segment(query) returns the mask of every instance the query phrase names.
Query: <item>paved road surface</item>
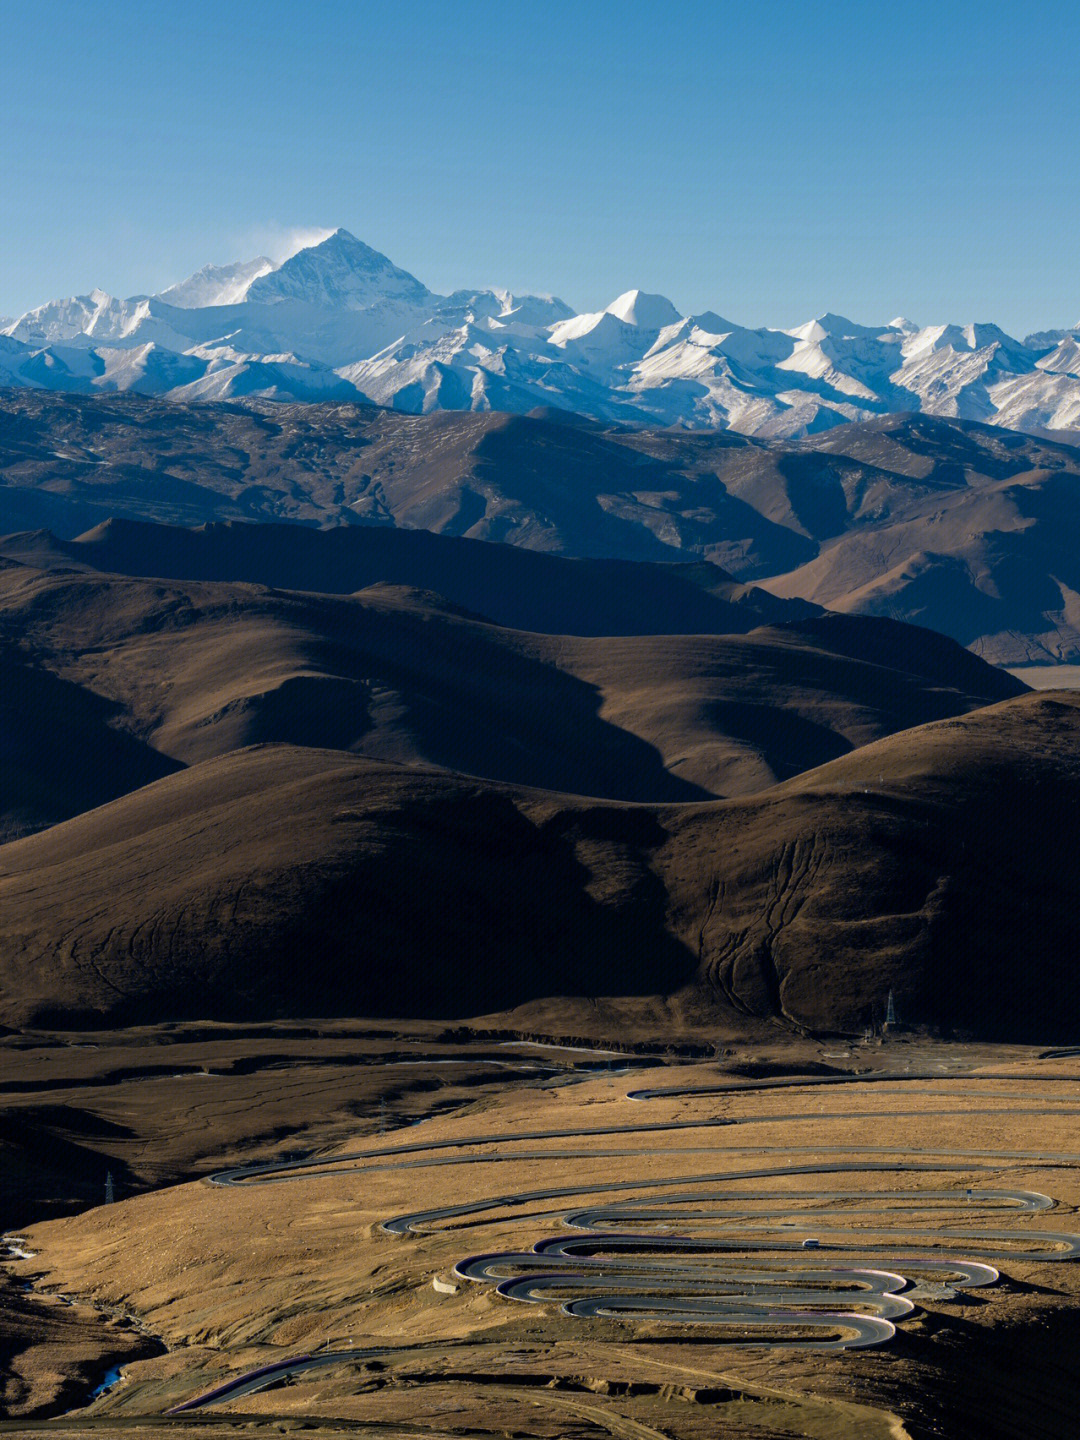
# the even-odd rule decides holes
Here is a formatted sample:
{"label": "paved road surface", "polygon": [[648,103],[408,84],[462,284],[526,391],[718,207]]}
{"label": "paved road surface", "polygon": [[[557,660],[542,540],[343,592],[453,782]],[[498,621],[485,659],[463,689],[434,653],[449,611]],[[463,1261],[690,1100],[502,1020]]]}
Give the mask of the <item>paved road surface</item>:
{"label": "paved road surface", "polygon": [[[929,1279],[967,1290],[995,1283],[999,1264],[1062,1262],[1080,1257],[1080,1236],[1068,1232],[1000,1228],[1000,1214],[1050,1210],[1050,1196],[1020,1189],[729,1190],[733,1182],[873,1172],[892,1175],[995,1171],[1003,1164],[1027,1159],[1045,1165],[1080,1166],[1080,1153],[909,1148],[900,1160],[889,1146],[752,1146],[739,1144],[680,1148],[675,1154],[749,1153],[817,1156],[813,1163],[515,1191],[390,1218],[382,1228],[397,1236],[448,1228],[491,1211],[508,1211],[555,1202],[546,1212],[579,1234],[542,1237],[531,1249],[478,1254],[459,1260],[454,1273],[467,1282],[493,1285],[507,1300],[559,1305],[570,1316],[709,1325],[755,1347],[830,1350],[879,1344],[895,1334],[895,1322],[916,1308],[904,1292]],[[463,1155],[459,1151],[534,1142],[789,1123],[881,1118],[868,1111],[660,1121],[611,1126],[479,1134],[450,1140],[419,1140],[331,1156],[232,1168],[210,1177],[214,1185],[247,1185],[309,1179],[362,1167],[369,1170],[635,1155],[672,1157],[670,1146],[609,1150],[564,1148]],[[1076,1075],[903,1071],[858,1075],[790,1076],[635,1090],[628,1097],[640,1101],[843,1084],[907,1083],[913,1094],[939,1093],[911,1083],[933,1081],[1078,1082]],[[296,1357],[245,1375],[175,1408],[187,1411],[264,1388],[291,1373],[398,1351],[330,1351]],[[1080,1115],[1068,1097],[953,1089],[950,1093],[992,1101],[996,1115]],[[564,1202],[626,1192],[634,1195],[574,1210]],[[964,1224],[934,1224],[951,1213]],[[969,1114],[969,1108],[935,1114]],[[860,1157],[825,1161],[827,1155]]]}

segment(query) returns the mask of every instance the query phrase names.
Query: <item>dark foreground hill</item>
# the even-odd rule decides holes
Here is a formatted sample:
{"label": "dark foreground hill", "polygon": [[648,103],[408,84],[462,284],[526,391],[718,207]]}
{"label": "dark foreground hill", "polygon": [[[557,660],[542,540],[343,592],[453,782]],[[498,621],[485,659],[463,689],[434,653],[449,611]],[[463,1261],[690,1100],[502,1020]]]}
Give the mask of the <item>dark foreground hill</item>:
{"label": "dark foreground hill", "polygon": [[[268,740],[336,749],[406,764],[434,766],[503,781],[614,799],[660,802],[750,793],[894,731],[1021,693],[1024,686],[937,634],[882,620],[826,616],[734,635],[589,637],[539,634],[492,625],[423,590],[376,584],[355,595],[326,595],[241,583],[133,578],[64,566],[64,552],[39,536],[12,547],[53,569],[0,560],[0,662],[8,749],[0,793],[0,835],[5,838],[63,819],[183,766]],[[270,548],[289,556],[291,538],[326,548],[355,534],[270,527]],[[367,532],[364,553],[407,537]],[[165,539],[201,542],[208,536],[167,530]],[[625,584],[610,597],[633,604],[634,586]],[[137,527],[154,555],[155,527]],[[473,549],[514,555],[506,548],[475,545]],[[261,542],[252,532],[222,539]],[[576,562],[522,557],[572,568]],[[475,572],[459,565],[447,580]]]}
{"label": "dark foreground hill", "polygon": [[1080,936],[1080,893],[1069,840],[1080,800],[1080,701],[1041,692],[893,736],[750,798],[672,807],[602,803],[290,746],[257,747],[197,765],[43,833],[0,847],[0,1021],[10,1025],[307,1014],[474,1015],[559,998],[564,1022],[576,997],[635,997],[646,1012],[667,996],[670,1012],[731,1029],[767,1020],[818,1030],[851,1029],[878,1018],[889,989],[904,1020],[1003,1039],[1071,1039],[1080,1025],[1080,988],[1074,959]]}
{"label": "dark foreground hill", "polygon": [[[519,550],[621,561],[713,561],[741,583],[766,582],[780,596],[810,598],[833,609],[910,621],[938,629],[999,664],[1048,663],[1080,659],[1080,450],[1060,441],[973,422],[919,414],[885,415],[796,441],[767,441],[730,433],[624,428],[554,412],[406,415],[362,405],[250,402],[183,404],[135,396],[83,396],[0,390],[0,532],[46,527],[68,539],[113,516],[191,526],[214,520],[275,521],[318,527],[367,526],[500,542]],[[599,622],[596,632],[641,633],[640,624]],[[569,634],[565,614],[538,627]],[[432,578],[399,580],[447,591]],[[659,621],[652,634],[684,627]],[[238,572],[200,578],[261,578]],[[507,622],[536,628],[518,615]]]}

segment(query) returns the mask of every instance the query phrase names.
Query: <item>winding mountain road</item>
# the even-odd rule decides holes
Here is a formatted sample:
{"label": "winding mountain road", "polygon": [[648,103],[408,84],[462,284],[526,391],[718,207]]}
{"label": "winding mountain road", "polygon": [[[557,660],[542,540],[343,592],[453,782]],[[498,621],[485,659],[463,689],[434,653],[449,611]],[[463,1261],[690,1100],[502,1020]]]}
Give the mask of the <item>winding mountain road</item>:
{"label": "winding mountain road", "polygon": [[[391,1217],[381,1227],[399,1237],[455,1228],[484,1214],[489,1224],[513,1222],[527,1204],[531,1218],[551,1217],[576,1234],[543,1237],[529,1249],[473,1254],[457,1262],[453,1272],[461,1281],[490,1285],[508,1301],[560,1305],[565,1314],[585,1318],[715,1327],[718,1343],[833,1351],[880,1344],[895,1334],[895,1323],[916,1309],[913,1288],[937,1283],[942,1296],[995,1283],[1001,1264],[1061,1262],[1080,1258],[1080,1234],[1000,1225],[1002,1214],[1034,1214],[1054,1208],[1054,1199],[1037,1191],[1005,1188],[776,1189],[729,1189],[735,1183],[874,1173],[895,1176],[990,1172],[1019,1161],[1080,1168],[1078,1153],[910,1147],[900,1158],[895,1147],[876,1145],[757,1146],[729,1143],[671,1150],[668,1145],[629,1149],[564,1148],[494,1151],[519,1144],[827,1120],[880,1120],[880,1113],[856,1110],[679,1120],[482,1134],[358,1150],[338,1155],[231,1168],[209,1177],[216,1186],[249,1186],[345,1173],[463,1164],[478,1165],[537,1160],[688,1156],[706,1153],[815,1156],[814,1162],[722,1171],[517,1190]],[[978,1090],[974,1082],[1078,1082],[1074,1074],[893,1072],[858,1075],[792,1076],[635,1090],[627,1098],[643,1102],[755,1091],[888,1082],[912,1085],[911,1094],[938,1094],[924,1083],[967,1080],[969,1089],[950,1093],[994,1102],[994,1115],[1080,1115],[1070,1096]],[[347,1350],[301,1356],[249,1373],[175,1408],[185,1411],[245,1394],[305,1370],[385,1352]],[[581,1209],[566,1204],[590,1197],[599,1201]],[[934,1115],[972,1113],[969,1107]]]}

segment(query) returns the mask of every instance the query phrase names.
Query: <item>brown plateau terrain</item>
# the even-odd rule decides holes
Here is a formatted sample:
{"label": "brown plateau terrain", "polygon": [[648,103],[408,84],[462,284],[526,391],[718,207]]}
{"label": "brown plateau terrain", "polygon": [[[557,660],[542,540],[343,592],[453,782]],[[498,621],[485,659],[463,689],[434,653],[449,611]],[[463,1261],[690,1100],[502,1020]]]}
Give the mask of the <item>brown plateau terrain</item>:
{"label": "brown plateau terrain", "polygon": [[1080,693],[1046,684],[1051,662],[1080,659],[1080,451],[1053,439],[927,416],[887,416],[795,442],[601,425],[554,413],[409,415],[352,405],[206,404],[0,391],[0,544],[0,1434],[83,1440],[365,1435],[407,1440],[1073,1440],[1080,1398],[1080,1146],[1080,887],[1072,854],[1080,805]]}
{"label": "brown plateau terrain", "polygon": [[[764,582],[778,595],[815,600],[831,609],[909,621],[946,633],[997,664],[1047,664],[1080,659],[1080,532],[1077,527],[1080,451],[1067,442],[954,419],[912,414],[884,416],[796,441],[768,441],[734,434],[606,426],[561,412],[406,415],[362,405],[247,402],[187,405],[135,396],[86,396],[11,389],[0,393],[0,532],[46,528],[63,537],[76,536],[111,516],[195,526],[212,520],[279,521],[318,526],[372,526],[497,541],[530,551],[628,561],[712,560],[740,582]],[[410,582],[447,592],[432,579]]]}
{"label": "brown plateau terrain", "polygon": [[265,1018],[315,1014],[465,1017],[548,1003],[573,1018],[603,997],[637,997],[646,1011],[664,995],[689,1024],[769,1018],[793,1030],[848,1031],[879,1019],[890,987],[911,1023],[1005,1039],[1069,1039],[1080,1019],[1075,970],[1077,882],[1067,846],[1080,799],[1080,698],[1064,692],[1031,692],[970,714],[902,731],[766,790],[739,799],[650,806],[590,800],[295,745],[265,744],[204,761],[0,850],[1,1021],[9,1025],[130,1023],[177,1018]]}
{"label": "brown plateau terrain", "polygon": [[320,530],[298,525],[215,522],[189,528],[112,518],[69,541],[46,531],[17,532],[0,539],[0,555],[42,569],[74,569],[162,579],[239,582],[283,589],[348,594],[377,585],[401,586],[436,593],[454,605],[507,627],[543,633],[595,636],[744,633],[763,623],[782,623],[824,614],[822,608],[809,602],[779,599],[757,586],[736,581],[716,564],[575,559],[459,537],[357,525]]}
{"label": "brown plateau terrain", "polygon": [[[409,766],[424,765],[553,790],[635,801],[679,801],[750,793],[900,729],[1019,694],[1023,685],[943,637],[884,620],[823,616],[758,627],[745,634],[585,637],[514,630],[484,620],[424,590],[383,582],[349,595],[298,592],[252,583],[131,577],[72,567],[48,536],[9,538],[0,566],[0,664],[9,735],[8,765],[0,785],[0,835],[17,835],[80,812],[175,770],[259,742],[336,748]],[[136,526],[145,563],[155,564],[156,550],[214,537]],[[393,536],[371,531],[303,532],[283,527],[270,541],[361,539],[382,545]],[[735,615],[736,622],[753,622],[752,597]],[[87,539],[63,547],[80,554],[99,545]],[[482,559],[513,551],[479,544]],[[581,570],[590,563],[536,560]],[[225,541],[249,539],[242,526]],[[473,573],[458,555],[457,575]]]}

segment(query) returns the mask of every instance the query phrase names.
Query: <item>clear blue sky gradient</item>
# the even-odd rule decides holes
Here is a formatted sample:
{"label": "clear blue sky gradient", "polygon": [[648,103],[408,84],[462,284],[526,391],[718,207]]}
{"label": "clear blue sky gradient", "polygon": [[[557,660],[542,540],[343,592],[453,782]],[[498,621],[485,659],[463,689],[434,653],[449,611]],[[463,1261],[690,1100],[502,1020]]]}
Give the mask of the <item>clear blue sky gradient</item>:
{"label": "clear blue sky gradient", "polygon": [[558,294],[577,309],[600,308],[627,287],[664,292],[685,312],[712,308],[742,324],[792,325],[830,308],[868,324],[903,313],[922,323],[992,319],[1016,333],[1080,320],[1080,104],[1077,100],[1078,30],[1073,6],[1055,3],[885,3],[845,0],[576,0],[572,2],[378,0],[153,0],[6,0],[0,25],[0,315],[96,286],[124,295],[157,290],[200,267],[281,247],[292,228],[344,226],[437,289],[494,284]]}

